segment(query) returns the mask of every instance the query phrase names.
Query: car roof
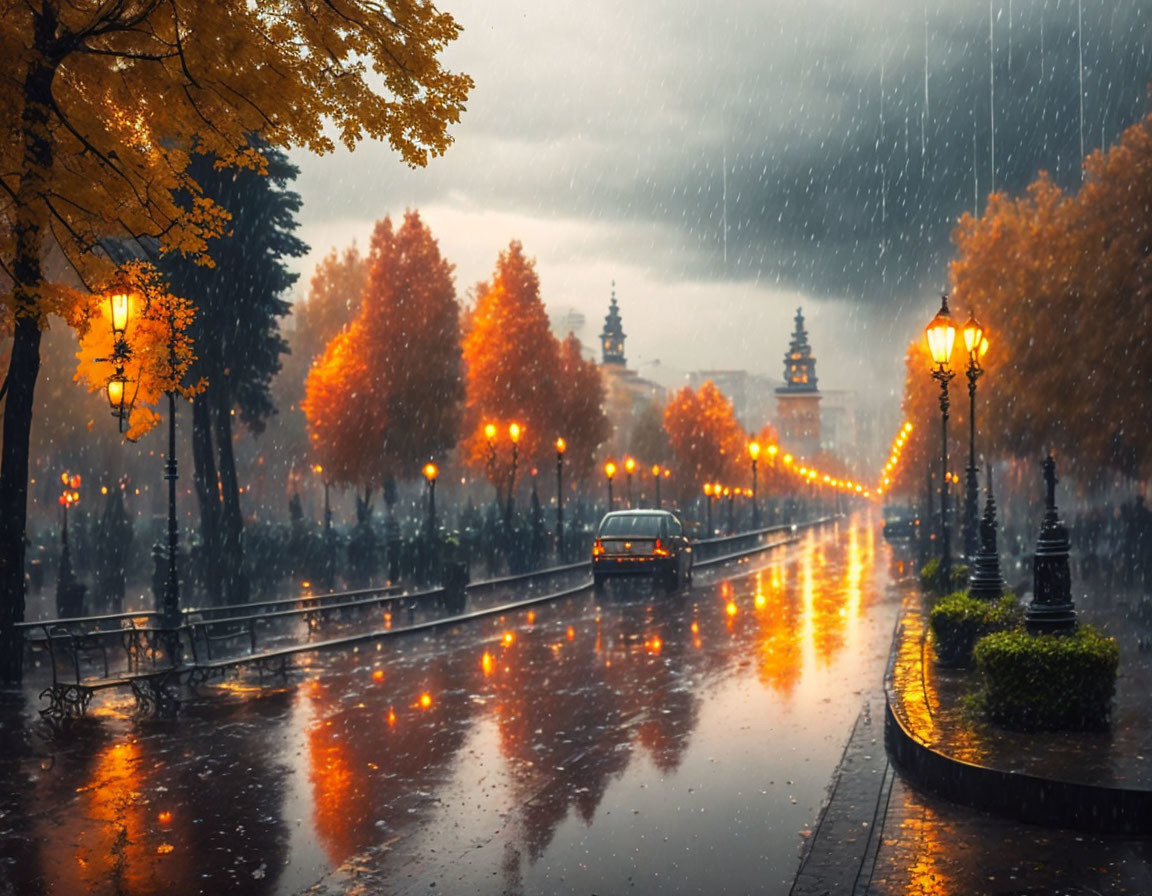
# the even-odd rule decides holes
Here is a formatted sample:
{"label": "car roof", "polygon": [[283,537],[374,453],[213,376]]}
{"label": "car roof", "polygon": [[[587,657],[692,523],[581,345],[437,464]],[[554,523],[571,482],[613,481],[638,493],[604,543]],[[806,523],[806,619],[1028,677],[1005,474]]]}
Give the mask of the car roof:
{"label": "car roof", "polygon": [[620,511],[611,511],[605,514],[605,517],[610,516],[627,516],[652,515],[675,516],[672,512],[660,509],[632,509]]}

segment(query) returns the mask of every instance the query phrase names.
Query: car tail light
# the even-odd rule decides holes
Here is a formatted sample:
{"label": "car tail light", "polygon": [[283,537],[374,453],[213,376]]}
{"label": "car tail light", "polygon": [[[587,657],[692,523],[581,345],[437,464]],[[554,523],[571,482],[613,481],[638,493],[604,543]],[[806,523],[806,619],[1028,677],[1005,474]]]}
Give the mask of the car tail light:
{"label": "car tail light", "polygon": [[653,552],[656,556],[669,556],[669,551],[663,547],[662,543],[660,538],[657,538],[654,545]]}
{"label": "car tail light", "polygon": [[594,543],[592,551],[593,558],[602,555],[605,551],[601,538],[597,538]]}

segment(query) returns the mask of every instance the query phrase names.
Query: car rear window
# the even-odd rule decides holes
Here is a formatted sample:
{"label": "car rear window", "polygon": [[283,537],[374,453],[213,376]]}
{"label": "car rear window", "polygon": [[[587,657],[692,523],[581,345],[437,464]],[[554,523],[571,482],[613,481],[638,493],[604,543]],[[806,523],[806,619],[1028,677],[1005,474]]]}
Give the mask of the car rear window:
{"label": "car rear window", "polygon": [[600,535],[609,536],[659,537],[662,517],[657,515],[642,515],[611,516],[606,518],[602,524]]}

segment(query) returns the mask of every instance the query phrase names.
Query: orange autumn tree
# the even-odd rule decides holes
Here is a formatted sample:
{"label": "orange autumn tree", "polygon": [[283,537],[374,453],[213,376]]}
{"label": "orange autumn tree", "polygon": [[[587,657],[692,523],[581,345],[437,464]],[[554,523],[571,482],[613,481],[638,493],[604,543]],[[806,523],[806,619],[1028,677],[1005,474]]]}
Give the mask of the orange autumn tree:
{"label": "orange autumn tree", "polygon": [[[512,241],[507,251],[501,251],[491,280],[478,284],[462,346],[467,373],[467,395],[460,451],[463,462],[477,472],[494,474],[497,486],[508,481],[512,459],[507,426],[516,421],[523,428],[518,447],[519,471],[554,462],[554,441],[562,434],[567,440],[576,434],[565,433],[561,413],[561,351],[552,333],[541,297],[534,261],[525,257],[520,241]],[[496,463],[489,465],[489,444],[484,431],[487,424],[497,425]]]}
{"label": "orange autumn tree", "polygon": [[710,379],[695,391],[686,386],[674,394],[665,408],[664,425],[673,457],[682,503],[699,494],[704,483],[719,481],[726,485],[741,483],[751,475],[747,456],[747,437],[735,416],[732,403]]}
{"label": "orange autumn tree", "polygon": [[[132,354],[125,365],[124,406],[130,410],[124,437],[133,442],[153,428],[161,419],[153,409],[168,392],[174,392],[189,400],[204,389],[206,382],[186,383],[188,370],[195,357],[192,342],[187,331],[195,315],[195,308],[187,299],[173,295],[160,275],[152,266],[141,262],[131,262],[121,269],[122,285],[129,293],[129,316],[124,338]],[[91,392],[105,391],[116,370],[113,361],[113,334],[108,297],[94,294],[80,310],[74,324],[80,334],[77,369],[74,378]]]}
{"label": "orange autumn tree", "polygon": [[1152,360],[1146,348],[1152,336],[1152,270],[1148,249],[1152,240],[1152,117],[1128,129],[1107,153],[1095,152],[1085,162],[1085,182],[1076,194],[1064,194],[1043,174],[1020,199],[995,195],[980,220],[966,215],[956,229],[957,256],[950,267],[959,306],[973,308],[988,331],[990,346],[978,397],[977,420],[983,450],[1034,457],[1053,447],[1067,459],[1066,469],[1086,482],[1103,482],[1110,470],[1135,477],[1152,473],[1152,412],[1148,387],[1152,382]]}
{"label": "orange autumn tree", "polygon": [[391,478],[410,479],[419,477],[423,462],[447,451],[457,441],[464,391],[460,349],[459,312],[450,264],[440,256],[438,245],[416,211],[409,211],[396,232],[389,217],[376,224],[368,257],[369,273],[355,321],[333,339],[308,376],[302,409],[307,417],[313,451],[329,482],[364,487],[368,493]]}

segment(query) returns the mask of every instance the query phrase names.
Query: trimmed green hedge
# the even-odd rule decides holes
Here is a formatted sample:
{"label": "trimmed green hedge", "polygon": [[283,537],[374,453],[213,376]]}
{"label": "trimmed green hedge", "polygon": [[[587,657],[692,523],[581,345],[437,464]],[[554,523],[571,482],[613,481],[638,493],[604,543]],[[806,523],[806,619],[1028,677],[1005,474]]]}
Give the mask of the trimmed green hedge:
{"label": "trimmed green hedge", "polygon": [[983,681],[983,704],[986,714],[992,721],[1009,728],[1028,730],[1089,730],[1108,727],[1120,653],[1116,642],[1090,626],[1080,626],[1074,633],[1065,635],[1048,634],[1034,635],[1022,629],[993,633],[981,639],[975,646],[974,657]]}
{"label": "trimmed green hedge", "polygon": [[956,667],[970,667],[973,660],[972,653],[977,640],[988,634],[1016,627],[1022,620],[1022,611],[1014,594],[1006,594],[997,602],[970,597],[967,592],[960,591],[941,598],[931,609],[929,619],[934,636],[937,658],[941,665]]}
{"label": "trimmed green hedge", "polygon": [[939,596],[946,595],[966,588],[968,576],[968,567],[964,564],[953,563],[951,570],[951,582],[945,583],[941,581],[942,574],[940,558],[934,557],[926,562],[920,571],[920,582],[922,591]]}

